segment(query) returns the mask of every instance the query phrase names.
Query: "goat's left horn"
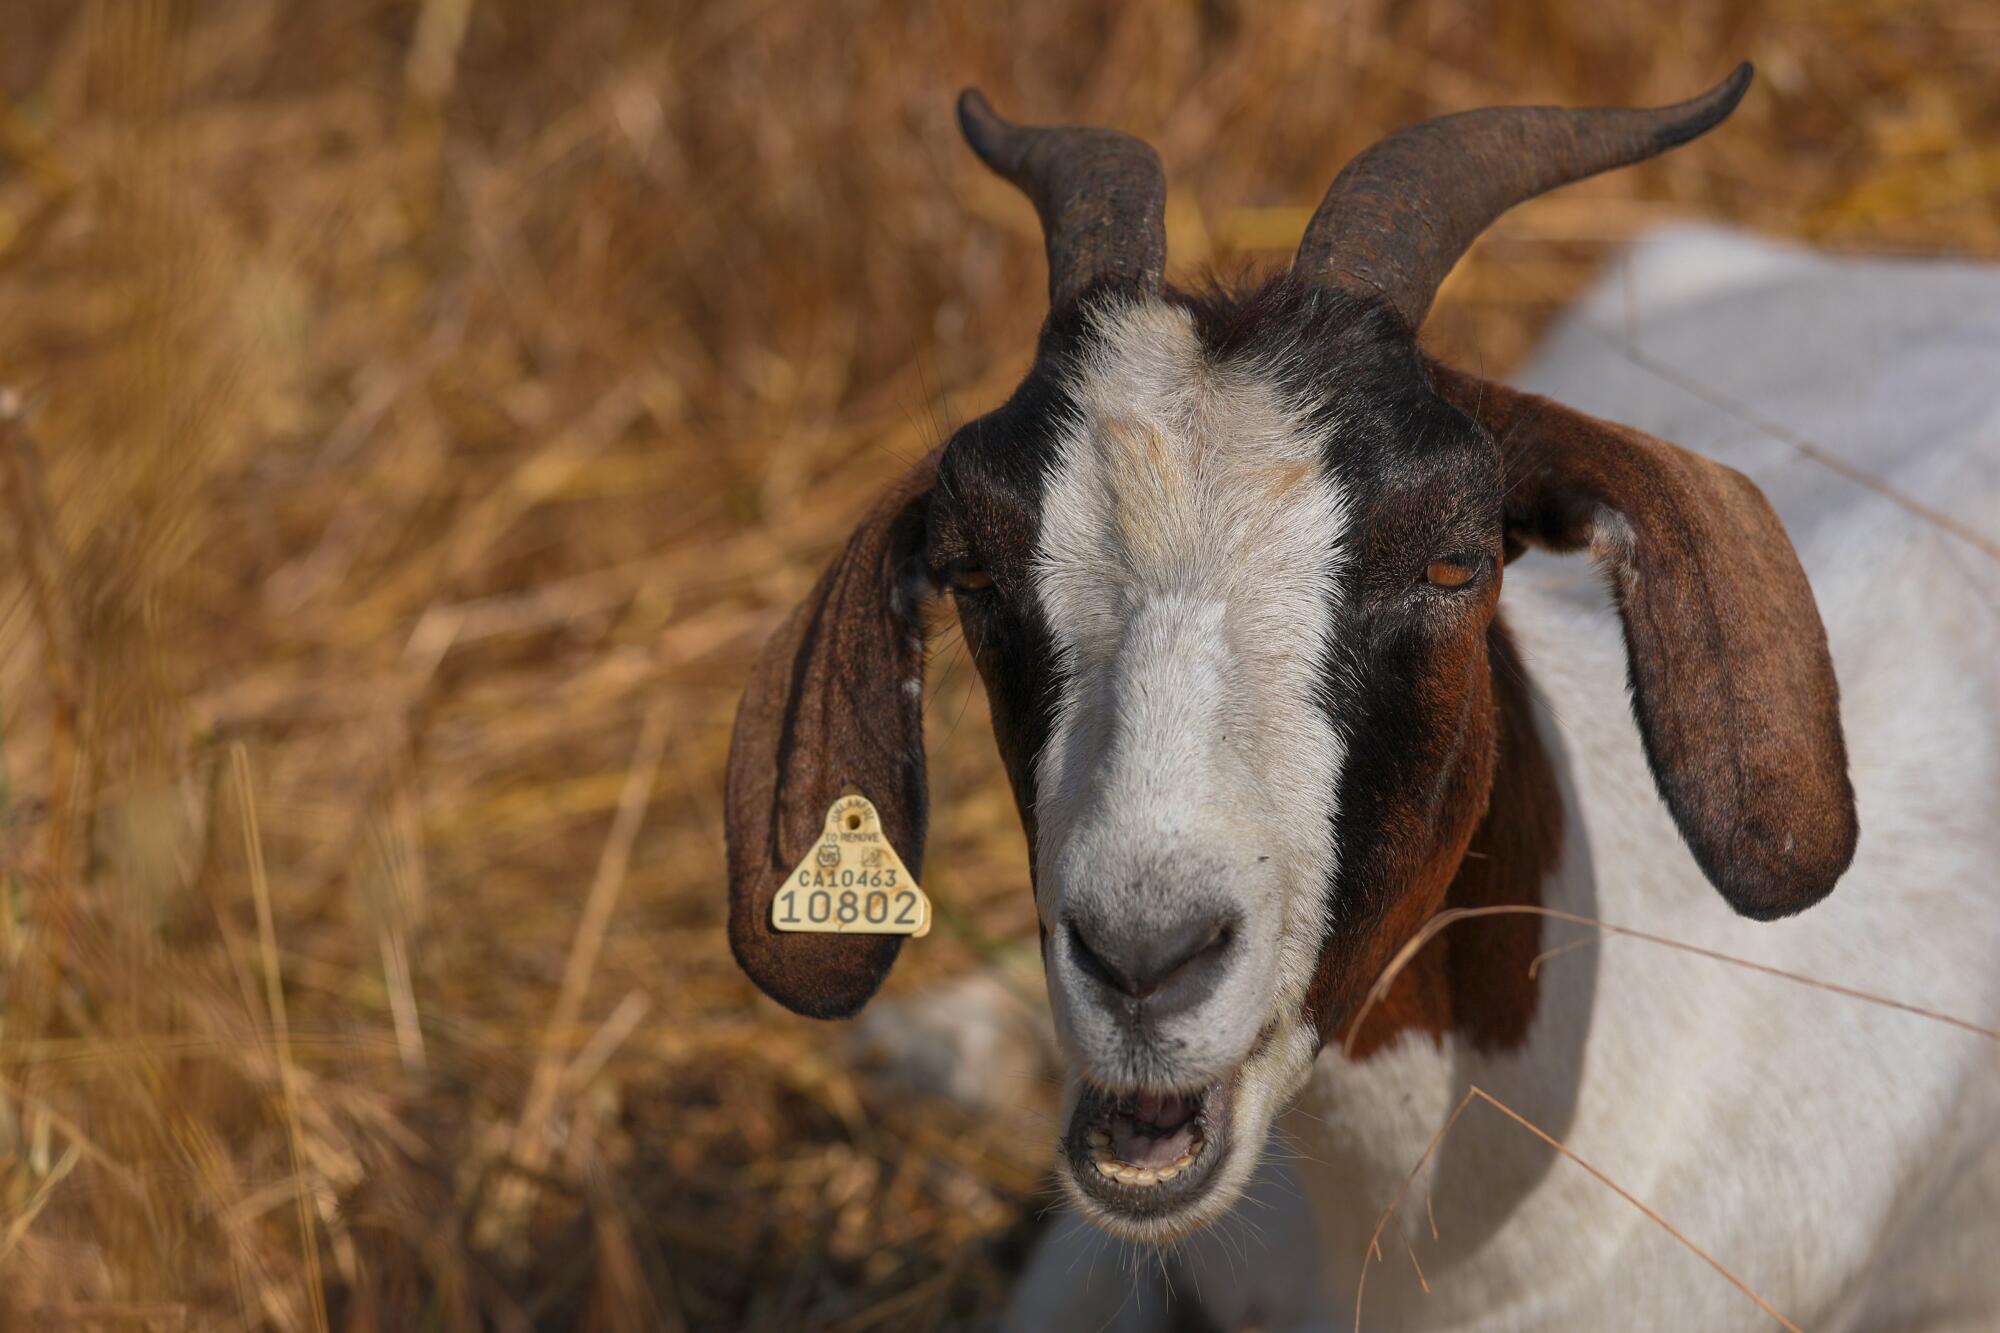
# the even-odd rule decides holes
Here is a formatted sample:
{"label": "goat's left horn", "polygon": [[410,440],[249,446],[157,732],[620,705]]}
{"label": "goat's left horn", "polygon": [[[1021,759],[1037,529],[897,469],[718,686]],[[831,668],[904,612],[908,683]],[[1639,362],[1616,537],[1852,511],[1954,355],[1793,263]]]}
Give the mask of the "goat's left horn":
{"label": "goat's left horn", "polygon": [[1093,289],[1108,288],[1154,292],[1161,286],[1165,254],[1165,180],[1159,160],[1152,147],[1124,133],[1100,128],[1019,126],[1000,117],[978,90],[967,88],[958,99],[958,119],[967,142],[991,169],[1023,191],[1035,205],[1045,234],[1052,309],[1067,307]]}
{"label": "goat's left horn", "polygon": [[1479,234],[1507,209],[1552,188],[1657,155],[1713,128],[1737,106],[1753,75],[1746,61],[1711,91],[1679,104],[1656,109],[1517,107],[1483,109],[1432,119],[1396,132],[1359,155],[1340,172],[1308,226],[1293,266],[1306,279],[1382,297],[1414,331],[1420,326],[1443,279]]}

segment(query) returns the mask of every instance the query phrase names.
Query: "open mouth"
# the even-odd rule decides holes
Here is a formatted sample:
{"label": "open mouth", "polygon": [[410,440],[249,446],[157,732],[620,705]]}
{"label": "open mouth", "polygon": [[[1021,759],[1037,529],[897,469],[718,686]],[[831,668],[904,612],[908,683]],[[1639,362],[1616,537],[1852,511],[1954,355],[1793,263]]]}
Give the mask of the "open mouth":
{"label": "open mouth", "polygon": [[1165,1215],[1187,1204],[1207,1187],[1219,1162],[1226,1156],[1229,1094],[1236,1078],[1233,1072],[1222,1080],[1194,1092],[1164,1093],[1145,1091],[1119,1094],[1088,1087],[1081,1092],[1063,1144],[1078,1188],[1109,1211],[1136,1219]]}

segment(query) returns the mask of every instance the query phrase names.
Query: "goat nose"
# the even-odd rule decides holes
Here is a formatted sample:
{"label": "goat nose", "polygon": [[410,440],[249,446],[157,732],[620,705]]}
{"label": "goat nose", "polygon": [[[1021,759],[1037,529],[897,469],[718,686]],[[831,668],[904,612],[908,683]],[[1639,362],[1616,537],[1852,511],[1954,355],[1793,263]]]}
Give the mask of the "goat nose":
{"label": "goat nose", "polygon": [[1237,930],[1238,916],[1231,910],[1215,908],[1195,911],[1165,925],[1141,921],[1106,921],[1093,915],[1070,914],[1066,922],[1072,953],[1079,968],[1102,986],[1143,1002],[1156,1014],[1189,1008],[1205,997],[1219,977]]}

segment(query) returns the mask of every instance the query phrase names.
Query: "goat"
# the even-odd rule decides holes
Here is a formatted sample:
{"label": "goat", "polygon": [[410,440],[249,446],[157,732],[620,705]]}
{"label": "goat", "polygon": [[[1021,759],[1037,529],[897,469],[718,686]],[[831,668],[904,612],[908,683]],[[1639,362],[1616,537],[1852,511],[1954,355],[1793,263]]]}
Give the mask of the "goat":
{"label": "goat", "polygon": [[[2000,1015],[2000,917],[1970,887],[1990,878],[2000,777],[1993,601],[1951,601],[1988,573],[1870,492],[1815,493],[1794,512],[1836,627],[1833,649],[1799,555],[1766,496],[1743,473],[1646,433],[1439,363],[1416,336],[1455,259],[1501,211],[1555,186],[1658,154],[1718,125],[1748,88],[1747,64],[1706,94],[1661,110],[1492,108],[1419,123],[1364,151],[1336,178],[1287,271],[1245,292],[1177,290],[1164,282],[1163,172],[1148,146],[1111,130],[1014,126],[968,90],[958,112],[972,149],[1032,199],[1045,231],[1051,305],[1032,368],[1007,402],[963,427],[889,489],[757,661],[736,720],[727,786],[731,945],[744,971],[780,1004],[818,1019],[852,1015],[878,990],[900,938],[774,932],[771,899],[843,790],[869,795],[895,848],[918,870],[926,826],[920,602],[949,594],[982,679],[1028,843],[1049,999],[1067,1072],[1056,1172],[1074,1208],[1024,1275],[1013,1319],[1022,1328],[1160,1327],[1167,1284],[1226,1326],[1331,1327],[1377,1254],[1422,1245],[1431,1281],[1379,1260],[1356,1318],[1398,1328],[1768,1327],[1766,1312],[1504,1115],[1456,1110],[1475,1085],[1635,1191],[1785,1316],[1827,1328],[2000,1328],[2000,1077],[1977,1037],[1630,942],[1537,965],[1559,928],[1529,912],[1464,919],[1417,951],[1375,1006],[1370,986],[1426,924],[1448,909],[1517,906],[1608,918],[1806,974],[1901,983],[1964,1015]],[[1164,1277],[1119,1281],[1082,1251],[1113,1241],[1169,1247]],[[1520,560],[1529,550],[1589,553],[1606,580],[1616,622],[1589,588]],[[1991,471],[1907,441],[1910,460],[1991,496]],[[1215,1226],[1248,1200],[1269,1208],[1248,1244]],[[1869,368],[1851,353],[1822,392],[1857,392]],[[1377,1247],[1373,1229],[1420,1162],[1411,1199]],[[1810,918],[1774,924],[1824,900],[1853,864],[1855,883]],[[1871,832],[1861,850],[1849,734]]]}

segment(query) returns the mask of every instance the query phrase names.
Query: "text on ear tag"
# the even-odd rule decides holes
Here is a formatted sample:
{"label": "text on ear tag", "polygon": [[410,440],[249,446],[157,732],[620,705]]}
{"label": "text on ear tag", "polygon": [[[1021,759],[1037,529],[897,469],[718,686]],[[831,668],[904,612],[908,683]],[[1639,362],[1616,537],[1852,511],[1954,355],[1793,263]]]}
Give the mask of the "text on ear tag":
{"label": "text on ear tag", "polygon": [[820,838],[774,895],[771,914],[772,928],[784,932],[925,936],[931,926],[931,904],[884,835],[875,806],[859,793],[840,796],[829,809]]}

